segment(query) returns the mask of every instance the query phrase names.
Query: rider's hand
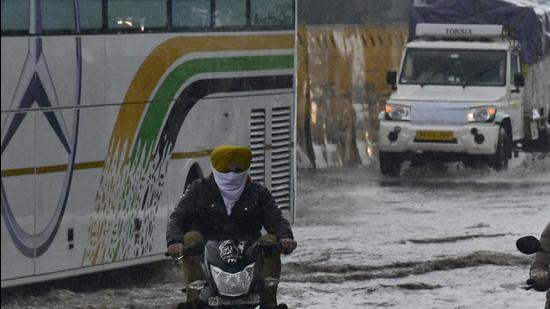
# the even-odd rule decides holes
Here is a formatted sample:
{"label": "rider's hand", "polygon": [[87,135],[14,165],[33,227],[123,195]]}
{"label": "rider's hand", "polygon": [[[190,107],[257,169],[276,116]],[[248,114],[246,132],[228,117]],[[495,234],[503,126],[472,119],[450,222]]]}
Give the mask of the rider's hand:
{"label": "rider's hand", "polygon": [[297,242],[293,239],[289,238],[282,238],[281,240],[280,238],[281,250],[283,254],[289,254],[295,250],[297,246]]}
{"label": "rider's hand", "polygon": [[167,251],[170,256],[173,257],[179,257],[183,252],[183,244],[179,243],[173,243],[167,247]]}
{"label": "rider's hand", "polygon": [[550,281],[550,274],[548,271],[540,270],[534,270],[530,272],[530,278],[534,280],[538,283],[546,283]]}

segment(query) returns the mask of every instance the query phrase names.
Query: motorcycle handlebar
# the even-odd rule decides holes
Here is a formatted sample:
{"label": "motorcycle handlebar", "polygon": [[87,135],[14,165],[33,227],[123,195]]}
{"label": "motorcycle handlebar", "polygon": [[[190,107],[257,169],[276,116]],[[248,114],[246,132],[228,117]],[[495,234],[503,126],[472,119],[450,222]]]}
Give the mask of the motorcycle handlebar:
{"label": "motorcycle handlebar", "polygon": [[255,243],[261,248],[270,249],[277,249],[281,248],[282,245],[281,244],[279,241],[273,242],[261,242],[259,241]]}
{"label": "motorcycle handlebar", "polygon": [[183,254],[177,257],[172,257],[168,252],[164,252],[164,256],[167,257],[171,257],[173,260],[173,264],[175,265],[181,261],[187,254],[183,253]]}
{"label": "motorcycle handlebar", "polygon": [[[184,250],[182,254],[180,256],[173,258],[174,260],[174,264],[176,264],[182,260],[185,256],[196,254],[200,252],[203,247],[201,246],[194,246],[196,247],[191,247]],[[259,247],[263,249],[281,249],[282,247],[280,241],[272,242],[265,242],[257,241],[256,244]],[[168,252],[164,252],[164,256],[167,257],[171,257],[171,256]]]}
{"label": "motorcycle handlebar", "polygon": [[[185,257],[190,255],[194,255],[201,251],[202,251],[202,246],[193,246],[195,247],[190,247],[186,249],[177,257],[173,257],[171,258],[175,261],[173,263],[174,265],[178,263]],[[164,252],[165,257],[171,257],[171,256],[168,252]]]}
{"label": "motorcycle handlebar", "polygon": [[530,286],[535,286],[537,283],[535,279],[529,279],[525,282]]}
{"label": "motorcycle handlebar", "polygon": [[544,292],[548,290],[550,288],[548,285],[542,284],[538,282],[534,279],[528,279],[526,282],[527,286],[523,288],[526,290],[528,290],[533,289],[540,292]]}

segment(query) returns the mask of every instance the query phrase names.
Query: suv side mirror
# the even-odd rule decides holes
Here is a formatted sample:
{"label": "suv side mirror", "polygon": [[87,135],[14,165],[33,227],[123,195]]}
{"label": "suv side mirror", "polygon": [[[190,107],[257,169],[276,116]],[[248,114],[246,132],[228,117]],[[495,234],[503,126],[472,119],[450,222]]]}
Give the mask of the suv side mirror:
{"label": "suv side mirror", "polygon": [[523,75],[524,74],[519,73],[515,73],[514,76],[514,86],[517,88],[526,86],[525,85],[525,79]]}
{"label": "suv side mirror", "polygon": [[397,89],[396,85],[397,81],[397,73],[398,72],[391,70],[387,72],[386,79],[387,84],[391,86],[393,90]]}

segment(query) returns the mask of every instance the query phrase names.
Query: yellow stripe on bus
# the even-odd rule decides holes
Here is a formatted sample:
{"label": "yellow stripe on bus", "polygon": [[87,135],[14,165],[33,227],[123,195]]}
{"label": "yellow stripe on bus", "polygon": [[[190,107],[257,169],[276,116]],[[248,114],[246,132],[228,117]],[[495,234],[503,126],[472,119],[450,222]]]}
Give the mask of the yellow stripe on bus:
{"label": "yellow stripe on bus", "polygon": [[173,160],[181,159],[194,158],[205,157],[209,156],[213,149],[209,149],[209,150],[198,151],[194,152],[173,152],[170,159]]}
{"label": "yellow stripe on bus", "polygon": [[289,34],[281,34],[279,35],[235,36],[177,37],[166,41],[159,45],[147,56],[134,77],[129,87],[117,116],[111,139],[109,157],[119,149],[127,145],[125,158],[129,155],[137,127],[147,104],[132,104],[136,103],[146,103],[153,91],[168,68],[178,59],[188,54],[199,52],[234,51],[272,49],[290,49],[294,47],[293,35]]}
{"label": "yellow stripe on bus", "polygon": [[[42,174],[63,172],[67,171],[69,165],[65,164],[58,165],[54,165],[35,167],[30,167],[13,169],[1,170],[1,177],[9,177],[26,175],[37,174]],[[104,164],[104,161],[91,161],[89,162],[83,162],[75,164],[74,170],[80,170],[89,169],[102,168]]]}
{"label": "yellow stripe on bus", "polygon": [[[68,168],[68,164],[61,164],[57,165],[53,165],[36,167],[30,167],[1,170],[1,177],[10,177],[28,175],[54,173],[65,172]],[[173,152],[170,159],[173,160],[195,158],[208,157],[213,150],[214,149],[209,149],[205,150],[188,152]],[[74,170],[81,170],[102,168],[104,165],[104,161],[92,161],[88,162],[81,162],[75,164]],[[264,151],[268,151],[272,149],[271,143],[263,146]],[[291,142],[291,147],[294,145]]]}

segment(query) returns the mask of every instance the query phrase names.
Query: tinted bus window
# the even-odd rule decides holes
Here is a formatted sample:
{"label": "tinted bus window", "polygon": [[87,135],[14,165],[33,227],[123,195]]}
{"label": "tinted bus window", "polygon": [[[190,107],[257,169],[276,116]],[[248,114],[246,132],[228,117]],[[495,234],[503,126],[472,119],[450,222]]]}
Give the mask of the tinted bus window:
{"label": "tinted bus window", "polygon": [[292,0],[253,0],[251,3],[251,26],[289,26],[293,25],[294,15],[293,4]]}
{"label": "tinted bus window", "polygon": [[1,31],[29,31],[29,0],[1,0]]}
{"label": "tinted bus window", "polygon": [[247,21],[246,10],[246,0],[215,0],[215,6],[214,19],[215,27],[245,26]]}
{"label": "tinted bus window", "polygon": [[142,31],[151,28],[162,28],[167,26],[167,8],[166,1],[158,0],[109,0],[108,5],[108,24],[110,29],[138,29]]}
{"label": "tinted bus window", "polygon": [[172,22],[174,27],[207,27],[211,26],[211,4],[210,0],[173,0],[172,5]]}
{"label": "tinted bus window", "polygon": [[80,8],[79,6],[80,18],[80,30],[102,29],[102,0],[80,0],[79,2]]}
{"label": "tinted bus window", "polygon": [[74,30],[75,28],[74,1],[56,0],[41,0],[41,10],[42,30],[48,31],[49,30]]}

